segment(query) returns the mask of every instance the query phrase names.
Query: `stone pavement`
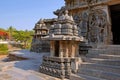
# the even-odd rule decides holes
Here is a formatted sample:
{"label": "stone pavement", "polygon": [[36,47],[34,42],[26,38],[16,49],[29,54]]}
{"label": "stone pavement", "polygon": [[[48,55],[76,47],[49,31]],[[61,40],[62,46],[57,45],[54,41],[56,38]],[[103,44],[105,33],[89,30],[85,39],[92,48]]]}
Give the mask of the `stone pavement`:
{"label": "stone pavement", "polygon": [[20,56],[28,58],[28,60],[15,61],[5,62],[3,61],[5,60],[0,60],[0,80],[60,80],[60,79],[50,76],[43,74],[39,72],[38,72],[40,64],[41,64],[42,60],[42,56],[45,55],[49,55],[49,53],[40,53],[42,54],[34,53],[30,52],[26,50],[22,50],[14,52],[10,53],[12,54],[16,54],[16,56]]}

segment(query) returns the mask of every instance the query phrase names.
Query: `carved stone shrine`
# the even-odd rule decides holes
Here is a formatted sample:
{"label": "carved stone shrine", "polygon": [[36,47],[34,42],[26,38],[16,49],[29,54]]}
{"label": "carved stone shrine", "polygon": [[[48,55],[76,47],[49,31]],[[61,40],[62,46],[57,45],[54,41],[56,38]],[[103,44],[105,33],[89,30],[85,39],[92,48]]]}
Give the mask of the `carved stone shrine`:
{"label": "carved stone shrine", "polygon": [[47,29],[45,22],[44,24],[44,20],[40,19],[40,21],[36,24],[34,29],[35,33],[33,36],[33,39],[31,47],[31,51],[35,52],[39,52],[37,53],[42,52],[49,52],[50,50],[49,45],[49,41],[46,41],[42,40],[42,37],[44,37],[48,35],[48,27]]}
{"label": "carved stone shrine", "polygon": [[78,34],[78,30],[76,25],[72,17],[68,15],[68,11],[67,10],[60,16],[58,16],[58,21],[56,22],[51,26],[49,35],[43,38],[45,40],[50,40],[50,56],[45,56],[43,57],[43,61],[40,67],[40,72],[53,76],[63,79],[65,78],[69,78],[71,73],[74,72],[76,72],[78,68],[78,64],[80,60],[79,53],[79,43],[80,41],[84,41],[84,39],[81,35],[79,38]]}

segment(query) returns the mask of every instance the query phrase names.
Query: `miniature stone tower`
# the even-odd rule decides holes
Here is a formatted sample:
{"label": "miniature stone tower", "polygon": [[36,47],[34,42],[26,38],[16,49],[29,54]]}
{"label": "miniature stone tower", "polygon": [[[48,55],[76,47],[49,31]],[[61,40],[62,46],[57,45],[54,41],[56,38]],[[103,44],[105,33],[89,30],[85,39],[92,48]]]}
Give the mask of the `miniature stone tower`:
{"label": "miniature stone tower", "polygon": [[31,49],[31,51],[35,52],[39,52],[37,53],[42,52],[48,52],[49,50],[49,42],[47,41],[42,40],[42,37],[44,37],[48,35],[48,29],[45,24],[44,21],[45,20],[40,19],[38,22],[38,24],[37,22],[34,29],[35,33],[33,36],[33,39]]}
{"label": "miniature stone tower", "polygon": [[53,76],[58,77],[63,79],[66,78],[64,77],[69,78],[70,74],[74,71],[74,68],[76,66],[71,64],[76,64],[76,62],[74,61],[78,60],[79,54],[79,42],[82,41],[83,41],[83,37],[79,37],[78,34],[78,30],[76,24],[75,24],[73,19],[71,15],[70,17],[68,14],[68,12],[66,9],[65,13],[60,16],[58,16],[58,21],[54,23],[55,24],[51,26],[49,36],[47,36],[43,39],[50,40],[50,54],[52,54],[48,57],[43,56],[45,57],[43,57],[43,62],[40,67],[40,72]]}

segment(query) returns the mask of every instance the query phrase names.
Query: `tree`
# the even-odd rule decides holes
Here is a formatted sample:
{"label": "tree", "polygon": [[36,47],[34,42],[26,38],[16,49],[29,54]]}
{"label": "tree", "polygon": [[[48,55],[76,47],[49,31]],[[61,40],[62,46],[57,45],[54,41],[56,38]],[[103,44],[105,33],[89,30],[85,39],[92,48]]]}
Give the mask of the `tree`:
{"label": "tree", "polygon": [[5,31],[6,30],[0,29],[0,39],[5,39],[5,40],[9,38],[9,34]]}
{"label": "tree", "polygon": [[10,26],[8,29],[9,34],[10,38],[10,40],[13,40],[13,36],[12,38],[13,34],[13,31],[17,31],[16,30],[13,26]]}
{"label": "tree", "polygon": [[15,39],[18,43],[18,41],[22,43],[24,47],[24,48],[28,48],[29,47],[31,42],[32,42],[32,36],[31,36],[33,33],[33,31],[24,30],[26,31],[20,30],[21,31],[15,30],[17,31],[14,31],[13,35],[14,41]]}

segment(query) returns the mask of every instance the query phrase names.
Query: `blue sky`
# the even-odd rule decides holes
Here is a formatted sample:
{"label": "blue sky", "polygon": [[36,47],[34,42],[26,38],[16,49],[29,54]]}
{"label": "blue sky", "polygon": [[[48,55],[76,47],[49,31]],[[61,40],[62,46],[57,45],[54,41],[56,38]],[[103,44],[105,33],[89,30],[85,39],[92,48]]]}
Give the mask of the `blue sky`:
{"label": "blue sky", "polygon": [[53,12],[54,11],[57,9],[62,8],[60,7],[64,5],[64,0],[0,0],[0,28],[4,28],[6,29],[10,26],[14,26],[16,29],[21,30],[31,30],[33,29],[36,22],[41,18],[51,18],[58,17],[54,15]]}

